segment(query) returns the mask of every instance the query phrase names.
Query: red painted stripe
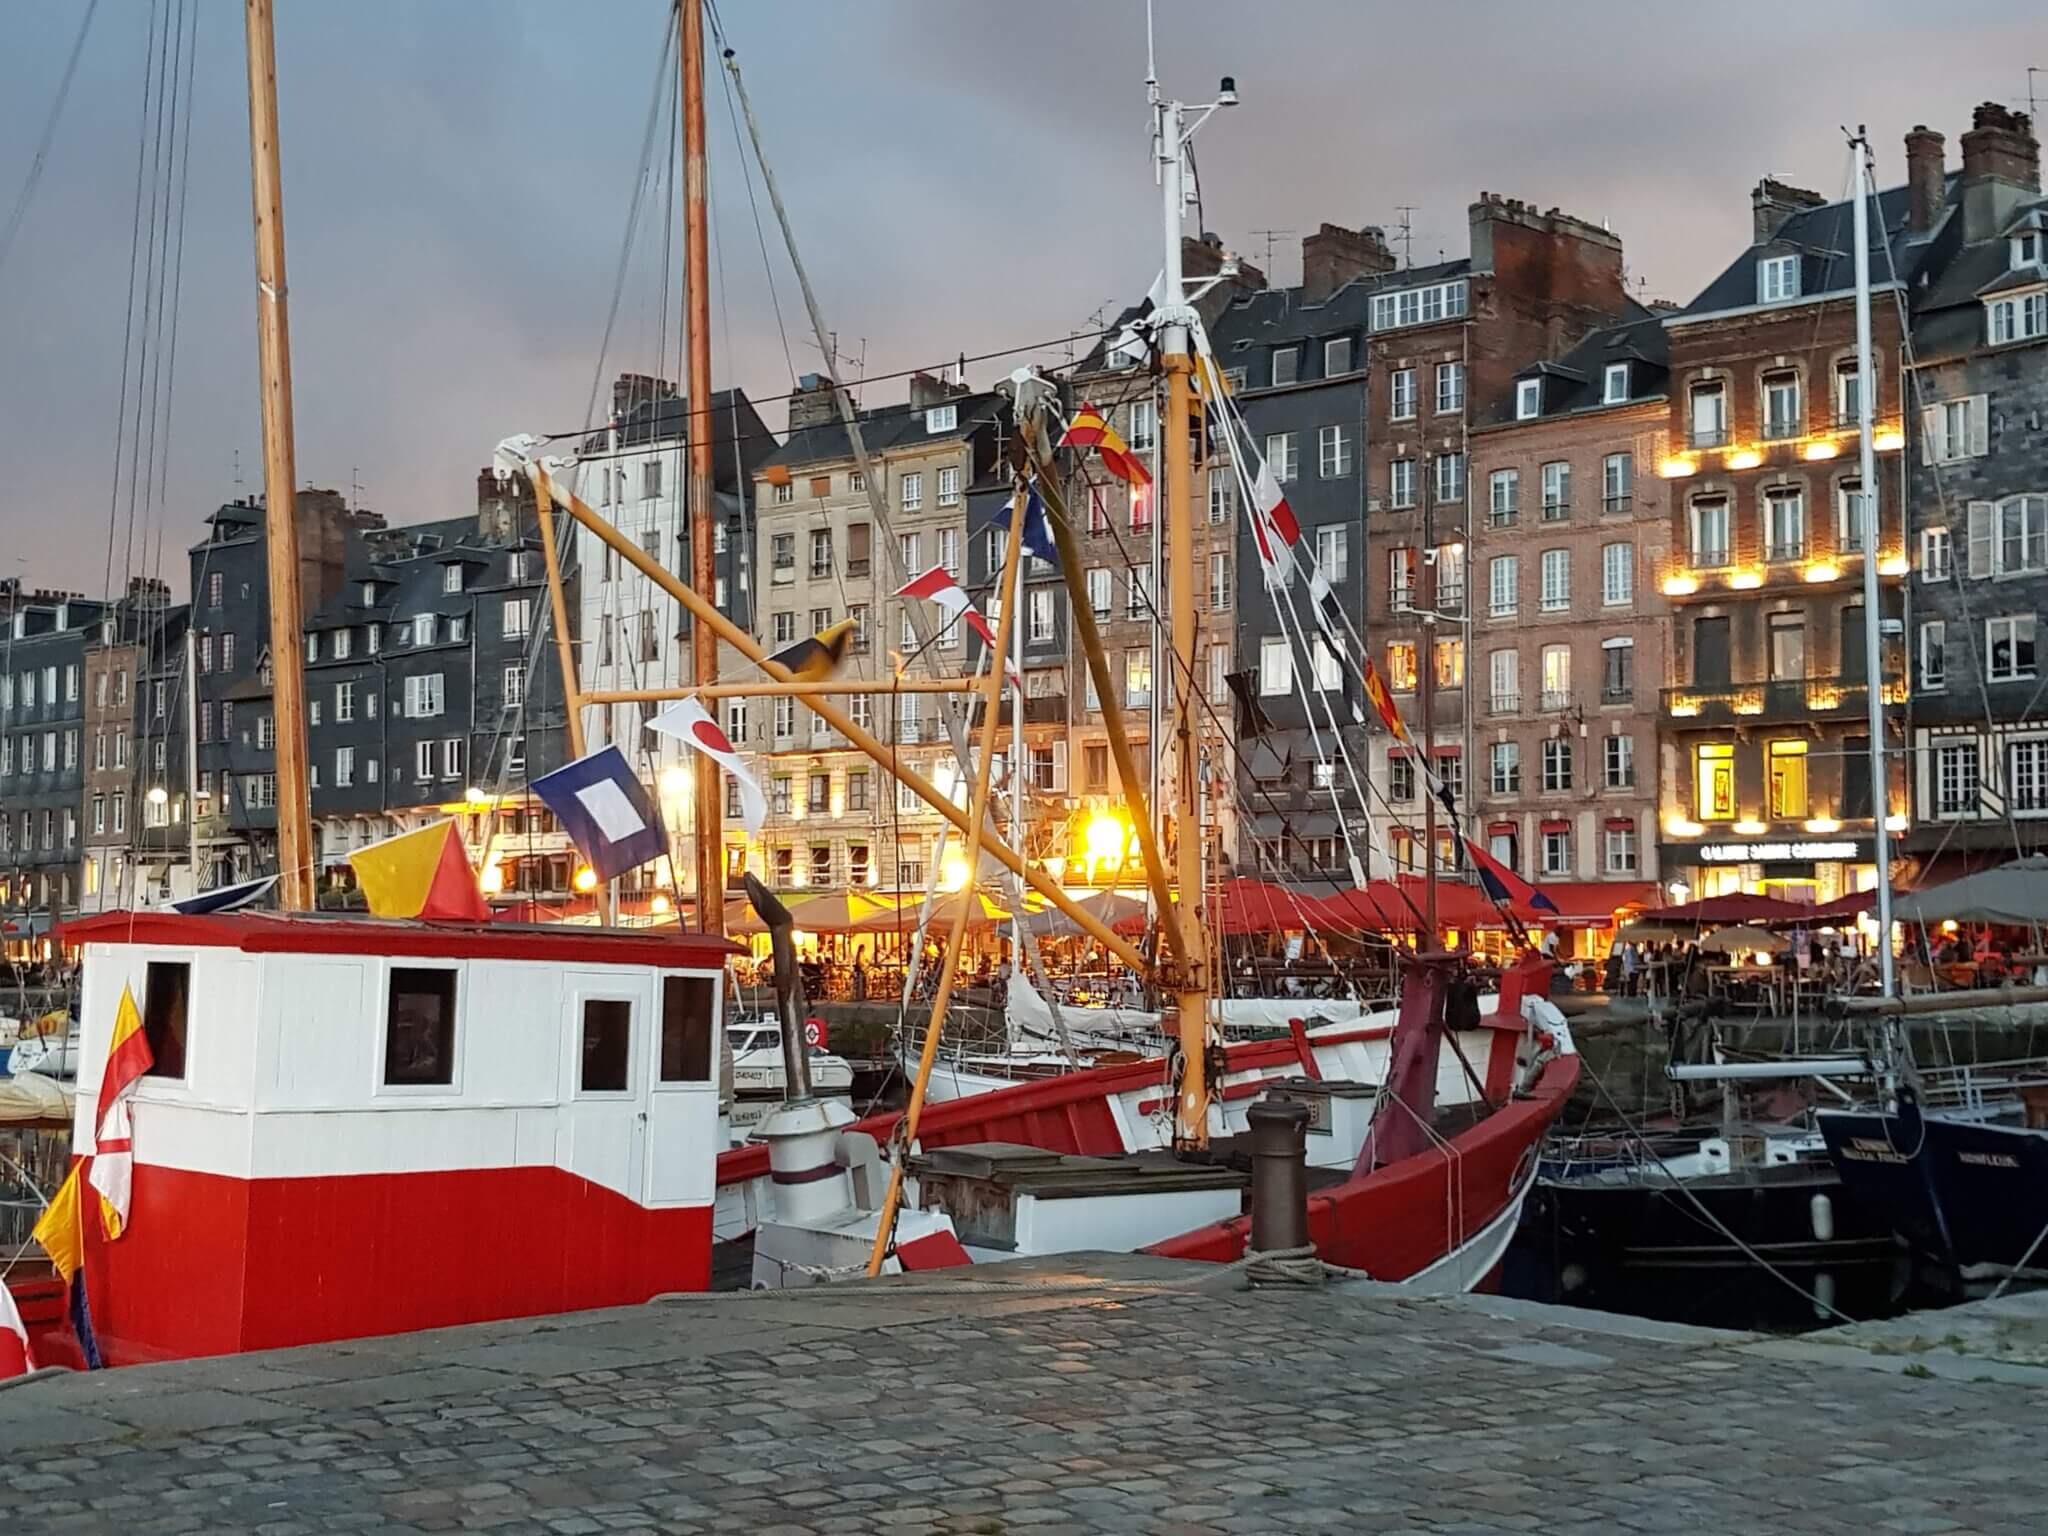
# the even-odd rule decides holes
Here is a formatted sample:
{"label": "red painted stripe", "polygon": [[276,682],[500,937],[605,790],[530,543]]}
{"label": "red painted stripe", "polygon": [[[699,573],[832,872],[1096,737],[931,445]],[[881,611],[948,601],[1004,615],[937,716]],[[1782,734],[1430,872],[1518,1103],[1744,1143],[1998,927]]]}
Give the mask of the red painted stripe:
{"label": "red painted stripe", "polygon": [[816,1166],[802,1170],[772,1170],[772,1181],[779,1185],[802,1185],[820,1181],[834,1176],[843,1170],[836,1162]]}
{"label": "red painted stripe", "polygon": [[1314,1048],[1308,1037],[1306,1024],[1298,1019],[1289,1022],[1290,1032],[1305,1075],[1312,1080],[1321,1081],[1322,1074]]}

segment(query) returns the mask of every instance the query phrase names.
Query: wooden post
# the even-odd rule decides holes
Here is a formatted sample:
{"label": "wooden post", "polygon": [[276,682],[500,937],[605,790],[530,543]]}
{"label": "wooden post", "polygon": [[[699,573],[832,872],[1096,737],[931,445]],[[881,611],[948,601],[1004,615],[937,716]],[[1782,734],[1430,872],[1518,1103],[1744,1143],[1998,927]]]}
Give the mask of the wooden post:
{"label": "wooden post", "polygon": [[989,800],[993,751],[1004,679],[1004,660],[1015,615],[1021,557],[1024,492],[1020,489],[1013,498],[1011,524],[999,587],[1003,595],[994,644],[986,657],[985,707],[974,764],[975,779],[967,812],[966,882],[951,920],[917,1070],[905,1114],[904,1131],[892,1160],[890,1178],[867,1268],[868,1277],[879,1275],[888,1254],[901,1195],[907,1156],[915,1140],[952,990],[970,906],[979,901],[978,869]]}
{"label": "wooden post", "polygon": [[309,910],[315,905],[304,689],[301,578],[296,520],[296,477],[272,0],[244,0],[252,167],[252,193],[256,264],[261,414],[263,436],[270,642],[277,793],[279,892],[285,910]]}
{"label": "wooden post", "polygon": [[579,689],[573,636],[569,624],[565,592],[554,529],[556,495],[548,472],[536,463],[531,466],[530,473],[537,497],[538,525],[548,582],[551,611],[564,703],[567,734],[572,761],[585,755],[583,724],[580,713],[585,701]]}
{"label": "wooden post", "polygon": [[[711,375],[706,136],[703,71],[704,33],[703,0],[679,0],[681,90],[684,144],[685,245],[684,278],[688,344],[687,392],[687,511],[690,520],[693,586],[700,592],[715,592],[713,403]],[[694,834],[698,928],[704,932],[722,936],[724,923],[721,777],[706,760],[694,764]],[[692,622],[693,680],[700,686],[714,683],[718,672],[717,637],[706,625]]]}
{"label": "wooden post", "polygon": [[[553,492],[561,506],[616,553],[777,682],[793,681],[788,669],[775,662],[756,640],[639,546],[621,535],[576,495],[556,486]],[[1022,875],[1034,890],[1116,957],[1141,975],[1150,972],[1150,960],[1136,947],[1071,898],[1059,883],[998,838],[985,838],[984,849],[1011,870]],[[846,737],[849,744],[893,772],[898,781],[960,831],[967,831],[966,813],[921,774],[896,760],[892,749],[854,722],[848,714],[822,696],[797,695],[804,706]]]}

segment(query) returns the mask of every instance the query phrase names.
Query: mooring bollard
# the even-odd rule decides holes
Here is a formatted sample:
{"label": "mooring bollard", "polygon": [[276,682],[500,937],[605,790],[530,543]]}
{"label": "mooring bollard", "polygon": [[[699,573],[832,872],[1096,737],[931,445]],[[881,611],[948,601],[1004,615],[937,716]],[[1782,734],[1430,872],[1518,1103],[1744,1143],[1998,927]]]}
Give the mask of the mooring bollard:
{"label": "mooring bollard", "polygon": [[1306,1203],[1305,1138],[1310,1116],[1308,1106],[1295,1100],[1264,1098],[1250,1106],[1247,1117],[1252,1139],[1251,1249],[1264,1254],[1309,1247]]}

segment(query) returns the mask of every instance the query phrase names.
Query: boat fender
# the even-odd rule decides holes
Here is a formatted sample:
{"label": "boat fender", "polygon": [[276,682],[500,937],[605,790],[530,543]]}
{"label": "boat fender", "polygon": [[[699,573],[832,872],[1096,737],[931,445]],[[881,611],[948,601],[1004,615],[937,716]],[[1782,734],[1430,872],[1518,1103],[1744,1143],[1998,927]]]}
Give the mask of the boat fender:
{"label": "boat fender", "polygon": [[1810,1217],[1812,1233],[1816,1241],[1823,1243],[1831,1242],[1835,1236],[1835,1221],[1831,1198],[1826,1192],[1816,1192],[1810,1199]]}

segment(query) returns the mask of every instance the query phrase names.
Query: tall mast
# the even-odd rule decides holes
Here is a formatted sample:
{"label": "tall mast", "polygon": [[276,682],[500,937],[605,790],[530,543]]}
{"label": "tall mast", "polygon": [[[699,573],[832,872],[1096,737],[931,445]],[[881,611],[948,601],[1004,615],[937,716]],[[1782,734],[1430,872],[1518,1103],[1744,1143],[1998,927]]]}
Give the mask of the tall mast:
{"label": "tall mast", "polygon": [[1182,1066],[1176,1121],[1176,1144],[1207,1145],[1209,1100],[1206,1067],[1210,964],[1202,911],[1203,889],[1194,709],[1195,624],[1193,566],[1190,310],[1183,281],[1181,245],[1186,197],[1184,174],[1187,141],[1211,112],[1236,100],[1233,82],[1225,77],[1217,101],[1188,126],[1182,103],[1162,96],[1155,80],[1147,80],[1155,118],[1155,154],[1162,194],[1163,302],[1160,349],[1167,386],[1166,407],[1158,442],[1165,489],[1165,556],[1170,584],[1169,609],[1172,661],[1165,684],[1172,688],[1172,728],[1175,739],[1172,793],[1157,800],[1174,834],[1178,907],[1161,920],[1178,924],[1181,941],[1160,963],[1160,980],[1175,995]]}
{"label": "tall mast", "polygon": [[[678,0],[684,154],[685,250],[683,263],[688,351],[686,432],[688,449],[687,510],[691,535],[692,585],[701,592],[715,592],[713,407],[711,375],[706,138],[703,71],[704,34],[702,0]],[[698,926],[701,932],[723,934],[723,877],[721,776],[699,761],[694,770],[694,838]],[[718,672],[717,638],[707,625],[691,622],[693,681],[700,686],[716,682]]]}
{"label": "tall mast", "polygon": [[300,565],[295,513],[296,477],[281,179],[279,160],[272,0],[244,0],[251,144],[268,574],[270,657],[272,666],[280,897],[286,911],[313,908],[313,863],[305,718]]}
{"label": "tall mast", "polygon": [[1875,368],[1872,338],[1868,200],[1873,193],[1869,180],[1869,147],[1863,128],[1851,141],[1854,164],[1854,261],[1857,352],[1860,503],[1862,540],[1866,690],[1877,894],[1878,942],[1882,996],[1894,996],[1894,962],[1892,950],[1892,900],[1888,819],[1889,797],[1881,655],[1882,610],[1881,606],[1878,496],[1873,437]]}

